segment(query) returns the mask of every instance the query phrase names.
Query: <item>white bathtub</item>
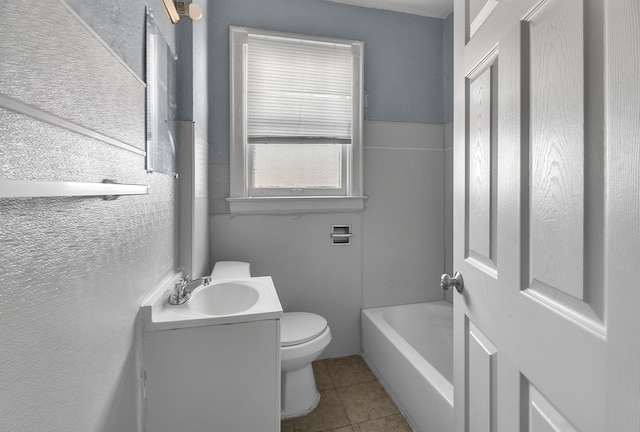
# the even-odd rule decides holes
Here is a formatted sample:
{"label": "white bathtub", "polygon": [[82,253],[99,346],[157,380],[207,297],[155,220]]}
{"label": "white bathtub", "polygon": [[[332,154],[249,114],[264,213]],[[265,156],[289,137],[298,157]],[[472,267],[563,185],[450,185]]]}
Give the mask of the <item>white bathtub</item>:
{"label": "white bathtub", "polygon": [[453,432],[453,366],[452,359],[453,321],[451,305],[444,301],[367,309],[362,310],[362,341],[364,358],[387,390],[416,432]]}

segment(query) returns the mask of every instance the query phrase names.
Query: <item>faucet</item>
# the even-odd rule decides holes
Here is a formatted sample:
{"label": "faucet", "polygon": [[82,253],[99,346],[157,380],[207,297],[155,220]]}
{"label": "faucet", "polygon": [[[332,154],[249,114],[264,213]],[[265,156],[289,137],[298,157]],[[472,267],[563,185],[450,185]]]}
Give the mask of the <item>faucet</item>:
{"label": "faucet", "polygon": [[207,286],[211,281],[211,276],[202,277],[194,280],[190,280],[190,276],[184,272],[181,281],[175,284],[168,301],[172,305],[180,305],[186,303],[189,299],[192,292],[194,290],[200,286]]}

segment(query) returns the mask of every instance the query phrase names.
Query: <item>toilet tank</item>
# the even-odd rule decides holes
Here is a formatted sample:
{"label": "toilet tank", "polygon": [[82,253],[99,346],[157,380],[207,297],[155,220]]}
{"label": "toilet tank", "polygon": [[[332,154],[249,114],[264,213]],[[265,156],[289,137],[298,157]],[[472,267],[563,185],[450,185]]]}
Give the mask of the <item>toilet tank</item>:
{"label": "toilet tank", "polygon": [[220,261],[215,263],[214,267],[211,274],[212,279],[243,279],[251,277],[250,270],[250,264],[245,262],[235,261]]}

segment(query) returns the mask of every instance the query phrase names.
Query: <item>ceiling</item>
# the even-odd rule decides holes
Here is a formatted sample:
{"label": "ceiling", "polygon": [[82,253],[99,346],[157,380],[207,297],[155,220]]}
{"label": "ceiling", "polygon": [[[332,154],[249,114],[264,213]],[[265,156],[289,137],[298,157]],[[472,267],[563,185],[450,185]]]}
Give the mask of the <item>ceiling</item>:
{"label": "ceiling", "polygon": [[402,12],[419,15],[440,18],[444,18],[450,14],[453,10],[453,0],[328,0],[330,1],[360,6],[372,8],[383,9]]}

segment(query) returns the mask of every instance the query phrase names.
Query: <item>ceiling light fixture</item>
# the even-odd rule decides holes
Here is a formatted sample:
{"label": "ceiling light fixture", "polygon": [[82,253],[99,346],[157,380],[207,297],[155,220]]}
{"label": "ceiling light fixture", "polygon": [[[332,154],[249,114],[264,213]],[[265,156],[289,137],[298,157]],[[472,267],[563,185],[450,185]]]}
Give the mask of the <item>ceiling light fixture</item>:
{"label": "ceiling light fixture", "polygon": [[167,12],[172,23],[177,23],[180,19],[181,16],[186,16],[194,20],[198,20],[202,18],[202,8],[198,5],[194,3],[188,3],[171,0],[163,0],[163,3]]}

